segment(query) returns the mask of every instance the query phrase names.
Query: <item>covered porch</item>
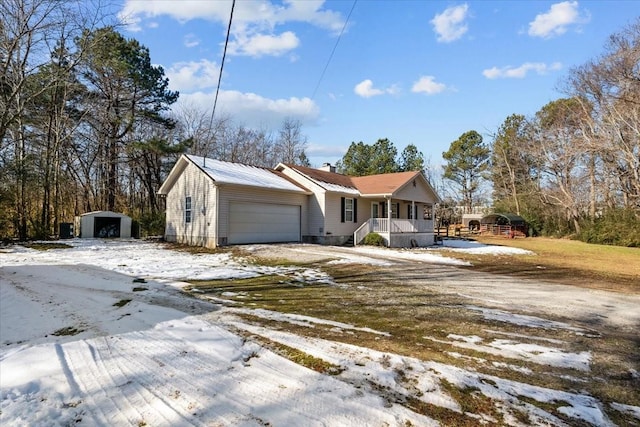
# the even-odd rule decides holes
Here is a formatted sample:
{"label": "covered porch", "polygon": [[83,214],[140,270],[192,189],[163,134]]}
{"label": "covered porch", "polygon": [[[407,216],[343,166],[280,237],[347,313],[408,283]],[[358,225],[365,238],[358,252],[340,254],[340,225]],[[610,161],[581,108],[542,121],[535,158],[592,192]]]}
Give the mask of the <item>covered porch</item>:
{"label": "covered porch", "polygon": [[385,241],[387,247],[408,247],[429,246],[434,244],[433,204],[422,201],[385,198],[380,200],[371,200],[371,215],[355,230],[353,240],[355,245],[361,244],[365,237],[370,233],[378,233]]}

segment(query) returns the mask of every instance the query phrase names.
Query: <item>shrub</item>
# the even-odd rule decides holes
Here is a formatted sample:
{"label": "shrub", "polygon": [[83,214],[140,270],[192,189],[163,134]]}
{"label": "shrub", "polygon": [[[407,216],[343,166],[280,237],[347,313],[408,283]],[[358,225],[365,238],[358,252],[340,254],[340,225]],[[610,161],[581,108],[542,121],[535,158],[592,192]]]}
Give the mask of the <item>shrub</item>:
{"label": "shrub", "polygon": [[141,237],[144,237],[158,235],[163,235],[165,227],[165,216],[164,212],[149,212],[141,215],[138,221],[141,229]]}
{"label": "shrub", "polygon": [[580,240],[589,243],[601,244],[632,247],[640,247],[640,219],[637,212],[632,209],[612,209],[606,211],[598,218],[593,221],[593,222],[586,220],[581,223],[582,228],[581,233],[576,237]]}
{"label": "shrub", "polygon": [[364,245],[377,246],[386,246],[386,243],[383,237],[377,233],[372,232],[368,234],[364,237],[363,243]]}

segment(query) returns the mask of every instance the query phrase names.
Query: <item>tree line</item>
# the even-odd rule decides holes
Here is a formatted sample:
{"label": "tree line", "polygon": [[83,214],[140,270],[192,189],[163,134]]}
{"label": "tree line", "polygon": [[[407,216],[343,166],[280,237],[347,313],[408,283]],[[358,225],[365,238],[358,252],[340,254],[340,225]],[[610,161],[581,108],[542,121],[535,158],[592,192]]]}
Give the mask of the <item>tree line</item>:
{"label": "tree line", "polygon": [[[0,143],[0,238],[46,238],[56,234],[58,223],[71,221],[75,215],[94,210],[116,210],[133,216],[149,233],[162,232],[164,203],[155,194],[178,156],[185,152],[229,161],[272,167],[279,162],[310,165],[305,152],[307,141],[299,121],[286,118],[279,129],[255,129],[234,122],[232,117],[211,117],[211,111],[183,104],[177,107],[179,93],[171,91],[162,67],[151,64],[149,50],[134,39],[126,39],[99,9],[89,10],[82,1],[30,0],[5,0],[0,3]],[[357,176],[419,169],[446,198],[445,206],[458,205],[469,211],[480,204],[498,212],[514,212],[527,219],[534,234],[574,235],[588,241],[640,246],[640,18],[633,23],[610,37],[601,55],[569,72],[561,84],[566,97],[550,102],[531,117],[512,113],[486,142],[476,130],[463,133],[443,154],[442,183],[413,143],[400,152],[386,137],[371,144],[354,141],[337,165],[339,172]]]}
{"label": "tree line", "polygon": [[452,181],[458,190],[462,204],[468,210],[482,199],[477,191],[484,180],[492,186],[492,209],[498,212],[511,212],[523,216],[529,223],[531,232],[535,234],[576,237],[589,242],[635,246],[640,246],[640,18],[632,24],[610,37],[601,55],[572,70],[561,83],[565,97],[549,102],[530,118],[519,114],[511,114],[496,131],[490,144],[484,144],[480,135],[474,131],[464,133],[443,155],[446,163],[444,177]]}
{"label": "tree line", "polygon": [[[442,186],[433,182],[433,170],[427,175],[439,190],[444,199],[438,210],[439,217],[449,222],[459,222],[461,214],[482,207],[488,211],[517,213],[528,221],[531,235],[573,236],[589,242],[633,246],[640,246],[640,18],[632,24],[610,37],[601,55],[579,67],[572,69],[561,83],[565,97],[549,102],[531,117],[515,113],[506,118],[487,145],[477,131],[471,130],[462,134],[443,154]],[[354,142],[339,164],[344,172],[355,175],[365,175],[403,170],[423,170],[424,166],[418,163],[404,166],[396,160],[397,150],[386,138],[371,145]],[[411,145],[406,148],[414,151],[416,146]]]}
{"label": "tree line", "polygon": [[134,39],[126,39],[100,10],[84,8],[85,2],[62,2],[54,0],[3,0],[0,4],[0,109],[0,238],[46,238],[56,234],[59,222],[72,221],[75,215],[94,210],[113,210],[127,213],[141,222],[148,232],[162,232],[163,203],[155,194],[177,158],[182,152],[269,167],[279,162],[309,164],[305,154],[306,140],[299,121],[286,118],[278,131],[249,129],[225,117],[212,119],[210,112],[193,107],[174,108],[180,93],[168,89],[169,82],[162,67],[152,65],[149,50]]}

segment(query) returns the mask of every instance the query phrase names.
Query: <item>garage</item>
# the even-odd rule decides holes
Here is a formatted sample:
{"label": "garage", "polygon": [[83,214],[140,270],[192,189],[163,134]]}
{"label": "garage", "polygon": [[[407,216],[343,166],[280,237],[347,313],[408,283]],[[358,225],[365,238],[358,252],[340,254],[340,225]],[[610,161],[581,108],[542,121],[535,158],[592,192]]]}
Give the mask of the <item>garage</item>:
{"label": "garage", "polygon": [[232,202],[230,206],[228,244],[264,243],[285,242],[299,242],[301,238],[300,226],[301,216],[301,207],[297,205],[288,205],[240,202]]}
{"label": "garage", "polygon": [[119,213],[108,211],[95,211],[83,214],[75,218],[75,229],[77,237],[86,238],[132,238],[132,220],[129,216]]}

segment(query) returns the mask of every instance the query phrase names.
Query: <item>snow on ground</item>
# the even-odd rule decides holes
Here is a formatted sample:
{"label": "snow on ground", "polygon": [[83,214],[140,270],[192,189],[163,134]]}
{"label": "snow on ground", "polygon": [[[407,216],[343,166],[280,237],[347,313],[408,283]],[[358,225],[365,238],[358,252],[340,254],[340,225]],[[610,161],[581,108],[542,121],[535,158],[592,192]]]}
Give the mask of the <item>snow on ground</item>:
{"label": "snow on ground", "polygon": [[590,333],[586,329],[574,327],[564,322],[553,321],[534,316],[525,315],[512,313],[508,311],[468,305],[464,308],[482,313],[483,317],[488,320],[493,320],[533,328],[550,329],[571,331],[578,335],[587,335]]}
{"label": "snow on ground", "polygon": [[234,258],[229,253],[212,254],[208,253],[194,254],[184,251],[169,251],[158,244],[141,242],[134,240],[117,240],[74,239],[60,242],[72,245],[70,249],[41,251],[33,249],[16,247],[2,255],[2,265],[20,265],[25,262],[38,262],[45,265],[58,264],[67,264],[72,265],[83,264],[96,265],[103,268],[136,277],[157,278],[172,280],[209,280],[256,277],[263,274],[276,274],[289,275],[302,281],[311,282],[332,282],[327,275],[318,270],[290,267],[272,267],[253,265]]}
{"label": "snow on ground", "polygon": [[[434,420],[406,409],[398,396],[412,396],[440,407],[461,412],[460,404],[440,386],[442,379],[458,387],[474,387],[487,397],[500,402],[507,423],[519,424],[512,415],[514,407],[526,411],[535,423],[563,425],[555,416],[519,399],[519,395],[542,402],[563,402],[560,411],[570,417],[601,426],[611,425],[599,402],[591,397],[510,381],[439,363],[428,362],[341,343],[303,337],[247,324],[236,316],[243,311],[263,318],[311,326],[322,323],[345,331],[366,329],[310,317],[220,306],[183,295],[174,285],[177,280],[252,277],[262,274],[281,274],[299,280],[332,283],[332,279],[318,269],[256,266],[224,254],[193,254],[169,250],[158,244],[135,241],[70,240],[74,248],[39,251],[17,247],[0,251],[0,426],[43,425],[151,425],[156,426],[207,425],[260,426],[268,425],[349,426],[374,425],[438,425]],[[322,375],[302,367],[230,332],[238,328],[298,349],[340,366],[343,371],[337,376]],[[375,257],[428,260],[432,254],[383,249]],[[506,348],[516,337],[500,345],[483,345],[506,357],[523,349]],[[450,337],[455,342],[482,345],[476,337]],[[552,353],[552,346],[539,346],[529,351]],[[626,412],[633,413],[639,408],[617,405]],[[361,262],[364,250],[353,255],[354,262]],[[484,423],[496,421],[470,413]],[[364,331],[384,335],[386,331]]]}
{"label": "snow on ground", "polygon": [[350,249],[348,256],[336,251],[336,259],[330,263],[341,264],[352,263],[376,265],[391,265],[393,260],[418,261],[427,263],[460,266],[472,265],[468,262],[448,257],[440,253],[443,249],[472,254],[515,255],[534,255],[533,252],[517,248],[493,245],[487,245],[473,241],[458,239],[444,239],[441,245],[423,248],[401,249],[366,246],[358,246]]}
{"label": "snow on ground", "polygon": [[534,255],[534,253],[530,251],[518,248],[505,246],[487,245],[475,241],[460,239],[444,239],[442,247],[452,251],[474,254],[510,255]]}
{"label": "snow on ground", "polygon": [[[461,412],[461,408],[454,399],[440,387],[440,379],[462,388],[470,387],[479,389],[485,396],[504,403],[505,420],[515,415],[506,407],[513,405],[526,411],[534,420],[534,424],[549,425],[565,425],[562,421],[532,405],[519,401],[518,397],[523,396],[541,402],[564,402],[565,406],[561,407],[559,411],[571,417],[577,418],[598,426],[609,426],[613,424],[602,410],[601,404],[597,400],[585,395],[570,393],[503,379],[498,377],[486,375],[435,362],[427,362],[416,359],[326,340],[299,336],[287,332],[271,330],[265,328],[227,320],[227,322],[253,333],[301,350],[312,355],[341,366],[347,369],[339,376],[346,381],[364,388],[370,387],[386,389],[390,395],[417,396],[423,402]],[[419,391],[416,395],[414,387]]]}
{"label": "snow on ground", "polygon": [[500,339],[495,339],[487,344],[480,344],[485,340],[477,336],[463,336],[450,334],[446,337],[452,341],[441,340],[430,337],[423,338],[436,342],[449,344],[455,347],[463,348],[485,353],[491,354],[523,360],[539,364],[564,368],[570,368],[585,371],[590,370],[591,352],[586,352],[575,353],[564,351],[555,347],[550,347],[537,344],[523,343],[512,340]]}
{"label": "snow on ground", "polygon": [[333,321],[289,313],[281,313],[263,309],[228,308],[227,312],[248,314],[270,320],[292,323],[301,326],[309,327],[313,328],[315,324],[329,325],[332,326],[338,330],[357,331],[366,332],[378,335],[387,336],[391,335],[387,332],[383,332],[364,327],[358,327],[340,322]]}

